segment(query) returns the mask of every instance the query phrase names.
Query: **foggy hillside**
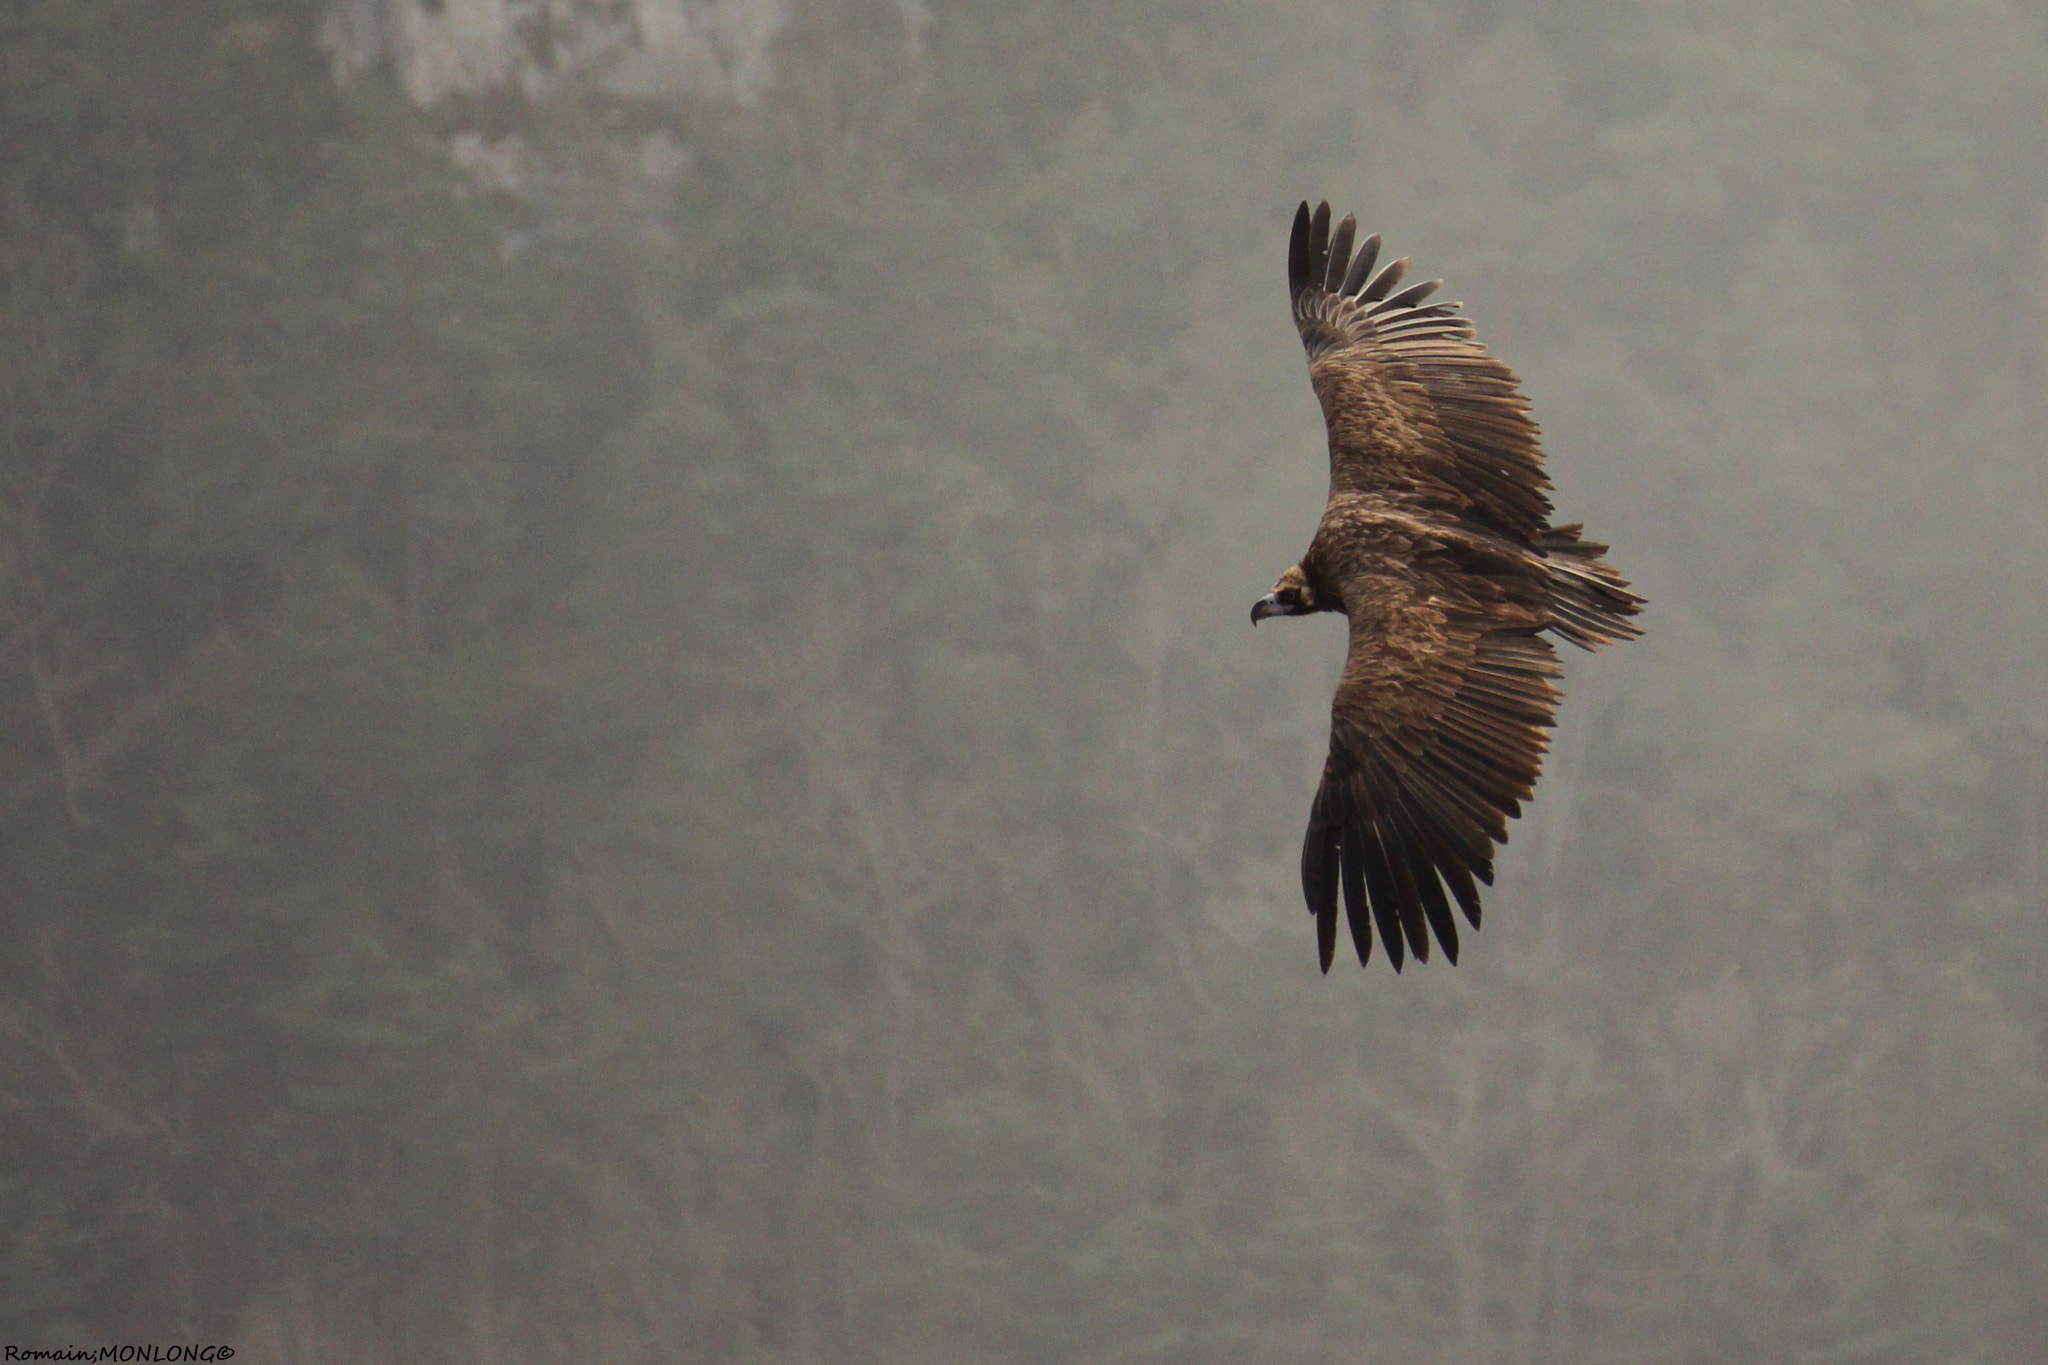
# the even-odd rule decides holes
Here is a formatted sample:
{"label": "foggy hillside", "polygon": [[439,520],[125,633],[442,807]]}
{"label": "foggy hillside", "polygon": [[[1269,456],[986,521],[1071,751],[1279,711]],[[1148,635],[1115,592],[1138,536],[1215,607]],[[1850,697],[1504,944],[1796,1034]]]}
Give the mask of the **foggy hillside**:
{"label": "foggy hillside", "polygon": [[[0,1345],[228,1343],[247,1362],[1386,1365],[2025,1365],[2048,1337],[2048,9],[2015,1],[1147,0],[42,0],[0,7],[0,1098]],[[1559,504],[1650,599],[1641,642],[1571,659],[1552,756],[1460,962],[1319,972],[1295,867],[1345,638],[1334,617],[1249,627],[1245,612],[1305,547],[1325,496],[1324,434],[1283,291],[1287,227],[1298,200],[1328,198],[1459,301],[1535,402]]]}

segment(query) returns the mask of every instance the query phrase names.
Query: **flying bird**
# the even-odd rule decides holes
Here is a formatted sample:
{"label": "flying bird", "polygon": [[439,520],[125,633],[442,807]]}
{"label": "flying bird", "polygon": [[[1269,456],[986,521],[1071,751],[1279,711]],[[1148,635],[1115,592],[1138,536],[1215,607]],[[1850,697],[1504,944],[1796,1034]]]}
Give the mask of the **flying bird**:
{"label": "flying bird", "polygon": [[1630,620],[1645,604],[1576,525],[1554,526],[1538,432],[1512,372],[1477,342],[1457,303],[1426,303],[1442,281],[1401,286],[1409,262],[1400,259],[1375,272],[1381,238],[1371,235],[1353,253],[1356,219],[1347,214],[1332,232],[1330,206],[1301,204],[1288,250],[1292,310],[1328,429],[1331,491],[1307,551],[1251,609],[1251,619],[1341,611],[1349,620],[1349,649],[1333,701],[1329,750],[1302,848],[1301,878],[1325,974],[1334,958],[1340,897],[1361,966],[1369,960],[1375,927],[1397,972],[1407,951],[1426,962],[1432,936],[1454,964],[1460,944],[1451,899],[1476,930],[1482,917],[1477,884],[1493,881],[1493,852],[1534,787],[1559,700],[1557,656],[1547,634],[1589,649],[1640,634]]}

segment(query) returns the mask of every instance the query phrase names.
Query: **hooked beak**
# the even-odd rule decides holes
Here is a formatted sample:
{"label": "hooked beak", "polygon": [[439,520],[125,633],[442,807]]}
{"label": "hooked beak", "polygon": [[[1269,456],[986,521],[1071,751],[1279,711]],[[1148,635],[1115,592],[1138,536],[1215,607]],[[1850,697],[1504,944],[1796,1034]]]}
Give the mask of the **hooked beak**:
{"label": "hooked beak", "polygon": [[1250,611],[1251,622],[1254,626],[1263,619],[1276,614],[1286,614],[1285,609],[1278,603],[1277,594],[1268,594],[1267,596],[1255,602]]}

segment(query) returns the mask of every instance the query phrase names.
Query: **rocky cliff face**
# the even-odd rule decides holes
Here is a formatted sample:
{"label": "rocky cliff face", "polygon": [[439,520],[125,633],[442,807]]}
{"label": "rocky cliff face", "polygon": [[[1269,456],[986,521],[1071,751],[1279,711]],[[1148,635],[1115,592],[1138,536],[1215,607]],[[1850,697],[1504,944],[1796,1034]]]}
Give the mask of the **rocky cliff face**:
{"label": "rocky cliff face", "polygon": [[569,72],[594,73],[618,94],[631,97],[753,100],[768,80],[770,46],[788,17],[785,0],[335,0],[322,35],[342,78],[388,60],[411,96],[425,104],[449,94],[512,88],[529,95],[540,95]]}

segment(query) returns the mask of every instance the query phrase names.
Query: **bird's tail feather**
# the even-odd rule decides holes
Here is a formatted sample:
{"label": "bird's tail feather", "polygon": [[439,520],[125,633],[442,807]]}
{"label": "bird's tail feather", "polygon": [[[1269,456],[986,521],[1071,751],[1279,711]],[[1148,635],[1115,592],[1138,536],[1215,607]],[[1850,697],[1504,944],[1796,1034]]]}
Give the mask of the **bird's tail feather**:
{"label": "bird's tail feather", "polygon": [[1617,571],[1600,559],[1610,547],[1580,539],[1581,525],[1575,524],[1546,530],[1535,542],[1535,548],[1546,557],[1550,571],[1552,631],[1565,640],[1591,651],[1605,644],[1638,637],[1642,630],[1627,619],[1639,613],[1646,600],[1632,591]]}

